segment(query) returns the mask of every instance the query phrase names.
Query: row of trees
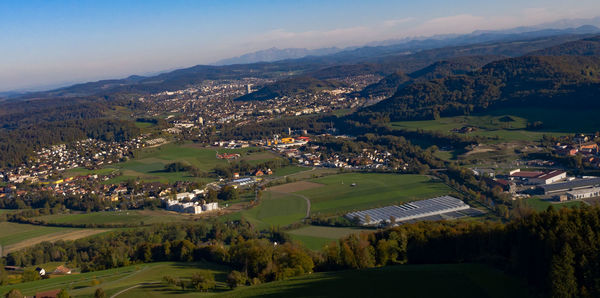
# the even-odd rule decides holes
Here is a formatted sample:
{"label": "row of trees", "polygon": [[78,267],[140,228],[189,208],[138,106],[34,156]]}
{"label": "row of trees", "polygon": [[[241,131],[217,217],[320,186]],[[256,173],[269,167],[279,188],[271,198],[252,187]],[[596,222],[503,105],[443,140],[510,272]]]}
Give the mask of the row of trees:
{"label": "row of trees", "polygon": [[[413,223],[375,232],[349,236],[325,246],[321,252],[312,252],[295,243],[288,241],[276,230],[266,233],[258,233],[249,223],[239,222],[225,224],[216,222],[191,225],[161,225],[141,230],[116,232],[88,239],[51,243],[44,243],[7,255],[6,262],[11,265],[26,266],[54,261],[69,261],[87,271],[101,270],[143,262],[166,261],[198,261],[203,260],[229,265],[232,269],[228,281],[232,287],[283,279],[316,271],[355,269],[400,264],[421,264],[483,262],[524,278],[544,296],[561,297],[600,297],[600,251],[598,241],[600,237],[600,208],[587,207],[580,209],[562,209],[558,211],[551,208],[541,213],[534,213],[506,224],[498,222],[464,222],[458,221]],[[198,277],[199,281],[210,281],[210,278]]]}

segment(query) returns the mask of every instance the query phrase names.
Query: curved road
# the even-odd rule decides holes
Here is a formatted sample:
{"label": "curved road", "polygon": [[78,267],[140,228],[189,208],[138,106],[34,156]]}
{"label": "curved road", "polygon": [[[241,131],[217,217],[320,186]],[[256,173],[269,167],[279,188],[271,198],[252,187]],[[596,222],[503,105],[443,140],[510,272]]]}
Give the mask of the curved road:
{"label": "curved road", "polygon": [[305,196],[300,194],[284,192],[280,192],[272,191],[270,192],[286,195],[291,195],[299,197],[305,200],[307,205],[307,209],[305,218],[309,218],[310,214],[311,204],[310,200]]}
{"label": "curved road", "polygon": [[310,216],[311,203],[309,199],[306,196],[298,194],[292,193],[287,193],[290,194],[295,195],[295,196],[303,198],[306,201],[307,205],[307,209],[305,218],[309,218]]}
{"label": "curved road", "polygon": [[110,297],[110,298],[114,298],[125,292],[130,290],[141,286],[154,284],[158,284],[161,282],[144,282],[146,283],[141,283],[130,287],[122,290],[116,293],[111,296]]}

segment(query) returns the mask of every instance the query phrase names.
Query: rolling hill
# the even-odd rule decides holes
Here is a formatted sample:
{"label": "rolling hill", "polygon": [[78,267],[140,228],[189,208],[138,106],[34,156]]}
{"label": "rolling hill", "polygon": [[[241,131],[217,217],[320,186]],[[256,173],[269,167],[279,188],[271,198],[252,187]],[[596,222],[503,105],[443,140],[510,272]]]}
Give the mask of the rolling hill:
{"label": "rolling hill", "polygon": [[386,75],[399,71],[410,73],[424,68],[438,61],[457,57],[495,55],[514,57],[571,41],[575,41],[587,37],[591,37],[590,30],[564,29],[566,30],[548,30],[509,34],[486,33],[443,39],[433,39],[417,40],[389,46],[370,46],[347,50],[324,56],[314,56],[271,62],[264,62],[218,66],[212,65],[198,65],[152,76],[132,76],[122,79],[96,81],[42,92],[34,92],[7,100],[12,101],[53,97],[69,97],[95,95],[107,95],[121,92],[143,94],[182,89],[205,80],[234,79],[245,77],[257,77],[281,79],[296,75],[309,75],[318,79],[338,78],[356,74],[375,73]]}
{"label": "rolling hill", "polygon": [[392,121],[404,120],[431,119],[441,116],[450,116],[466,114],[487,109],[493,106],[533,106],[542,104],[547,107],[600,107],[595,95],[600,88],[600,56],[525,56],[521,57],[506,59],[488,64],[481,69],[464,75],[455,75],[440,79],[415,83],[398,90],[392,97],[377,104],[358,111],[353,117],[360,119],[370,118],[376,114],[389,116]]}

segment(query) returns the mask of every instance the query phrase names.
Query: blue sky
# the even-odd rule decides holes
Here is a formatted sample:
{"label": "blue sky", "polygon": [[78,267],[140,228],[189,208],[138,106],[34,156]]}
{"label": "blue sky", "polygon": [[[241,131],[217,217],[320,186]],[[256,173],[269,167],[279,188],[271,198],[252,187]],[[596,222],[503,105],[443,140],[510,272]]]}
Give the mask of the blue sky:
{"label": "blue sky", "polygon": [[271,47],[305,47],[310,48],[359,45],[372,41],[418,36],[453,33],[467,33],[479,29],[499,29],[538,24],[565,18],[588,18],[600,15],[600,0],[506,0],[502,1],[468,0],[430,0],[310,1],[306,0],[284,1],[180,1],[176,0],[116,1],[52,1],[2,0],[0,6],[0,91],[28,88],[42,88],[62,84],[109,78],[115,78],[213,62],[217,60]]}

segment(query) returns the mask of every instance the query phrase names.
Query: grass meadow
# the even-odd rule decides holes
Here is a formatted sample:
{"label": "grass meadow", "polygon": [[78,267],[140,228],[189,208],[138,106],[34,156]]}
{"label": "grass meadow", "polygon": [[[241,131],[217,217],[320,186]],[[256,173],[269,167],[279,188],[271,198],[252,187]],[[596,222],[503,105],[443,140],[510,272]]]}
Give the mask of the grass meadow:
{"label": "grass meadow", "polygon": [[188,221],[191,215],[165,211],[163,210],[122,210],[120,211],[104,211],[87,213],[79,212],[75,212],[68,214],[56,214],[37,217],[36,219],[43,220],[49,223],[64,224],[144,224],[163,223]]}
{"label": "grass meadow", "polygon": [[449,194],[452,190],[443,183],[422,175],[404,175],[367,173],[348,173],[344,174],[332,175],[308,180],[324,186],[296,192],[309,198],[311,202],[311,213],[340,214],[355,210],[360,210],[402,203]]}
{"label": "grass meadow", "polygon": [[[167,144],[153,148],[147,148],[139,152],[135,158],[125,162],[110,165],[98,170],[88,170],[80,168],[74,169],[67,172],[71,175],[100,174],[108,174],[114,171],[119,171],[123,174],[113,178],[104,182],[110,184],[123,182],[129,180],[141,179],[148,182],[157,181],[167,183],[173,183],[177,181],[192,181],[208,183],[213,179],[196,177],[187,172],[164,172],[165,165],[175,162],[181,162],[195,167],[204,172],[209,172],[216,167],[227,165],[229,161],[216,158],[217,153],[237,153],[242,156],[238,161],[244,160],[251,164],[256,164],[270,160],[278,157],[274,153],[266,151],[255,151],[257,148],[230,149],[201,147],[193,144]],[[292,168],[287,171],[294,171]]]}
{"label": "grass meadow", "polygon": [[507,275],[502,272],[484,265],[476,264],[441,264],[439,265],[405,265],[391,266],[360,270],[317,273],[287,280],[268,283],[250,287],[242,287],[230,292],[225,292],[220,296],[229,297],[420,297],[459,297],[463,298],[474,297],[515,297],[531,297],[526,284]]}

